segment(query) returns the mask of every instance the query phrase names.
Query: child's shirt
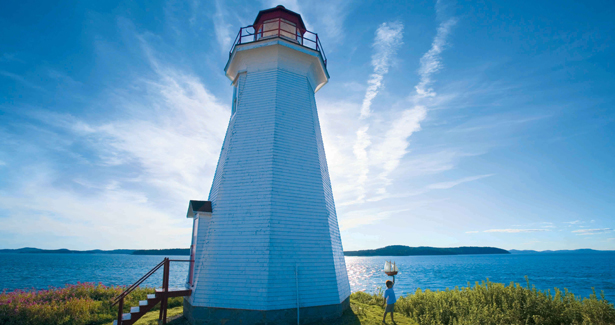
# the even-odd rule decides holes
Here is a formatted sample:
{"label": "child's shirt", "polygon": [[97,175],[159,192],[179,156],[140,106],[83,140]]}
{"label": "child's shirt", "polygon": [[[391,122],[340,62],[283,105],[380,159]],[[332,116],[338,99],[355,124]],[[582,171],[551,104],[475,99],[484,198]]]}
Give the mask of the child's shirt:
{"label": "child's shirt", "polygon": [[393,288],[390,288],[386,290],[384,294],[384,299],[385,299],[387,304],[393,304],[397,301],[396,300],[395,294]]}

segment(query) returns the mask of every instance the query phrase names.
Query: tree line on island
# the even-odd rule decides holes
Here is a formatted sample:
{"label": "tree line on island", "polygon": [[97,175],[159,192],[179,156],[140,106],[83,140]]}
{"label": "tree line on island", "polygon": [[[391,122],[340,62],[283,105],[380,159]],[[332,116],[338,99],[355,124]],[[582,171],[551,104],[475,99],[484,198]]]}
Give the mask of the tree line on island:
{"label": "tree line on island", "polygon": [[[413,247],[398,245],[369,250],[349,251],[343,252],[347,256],[402,256],[425,255],[451,255],[474,254],[510,254],[506,250],[490,247],[465,247],[447,248],[425,247]],[[64,249],[50,250],[34,248],[22,248],[12,250],[2,249],[0,253],[58,253],[81,254],[117,254],[140,255],[182,255],[186,256],[190,255],[190,248],[157,249],[137,250],[122,249],[114,250],[72,250]]]}
{"label": "tree line on island", "polygon": [[[368,250],[347,251],[343,252],[345,256],[415,256],[438,255],[467,255],[490,254],[529,254],[552,253],[573,253],[584,254],[605,252],[600,250],[587,249],[567,250],[549,250],[545,251],[523,250],[508,250],[492,247],[457,247],[443,248],[423,246],[415,247],[400,245],[393,245],[381,248]],[[11,253],[42,254],[46,253],[67,254],[113,254],[136,255],[161,255],[190,256],[190,248],[154,249],[141,250],[129,249],[103,250],[80,250],[58,249],[52,250],[27,247],[18,249],[0,249],[0,253]]]}
{"label": "tree line on island", "polygon": [[507,250],[491,247],[464,247],[442,248],[422,246],[418,247],[412,247],[401,245],[394,245],[381,248],[368,250],[348,251],[343,252],[345,256],[409,256],[432,255],[460,255],[483,254],[511,254]]}

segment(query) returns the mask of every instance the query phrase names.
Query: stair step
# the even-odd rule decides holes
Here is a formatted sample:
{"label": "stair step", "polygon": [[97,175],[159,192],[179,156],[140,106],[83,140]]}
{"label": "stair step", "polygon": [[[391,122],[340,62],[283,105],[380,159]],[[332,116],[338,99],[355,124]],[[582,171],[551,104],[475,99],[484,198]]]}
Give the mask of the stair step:
{"label": "stair step", "polygon": [[154,294],[148,294],[147,297],[147,299],[155,299],[156,297],[156,295]]}
{"label": "stair step", "polygon": [[[131,319],[131,314],[129,313],[124,313],[122,316],[122,321],[126,321]],[[113,325],[117,325],[117,320],[114,320],[113,323]]]}
{"label": "stair step", "polygon": [[130,313],[139,313],[140,309],[140,307],[131,307]]}
{"label": "stair step", "polygon": [[139,306],[146,306],[148,305],[148,301],[146,300],[141,300],[143,301],[139,301]]}
{"label": "stair step", "polygon": [[[192,291],[191,289],[179,288],[169,288],[167,293],[166,294],[167,297],[172,297],[187,296],[191,295]],[[157,288],[155,289],[156,295],[159,299],[160,298],[164,295],[165,295],[165,290],[161,288]]]}

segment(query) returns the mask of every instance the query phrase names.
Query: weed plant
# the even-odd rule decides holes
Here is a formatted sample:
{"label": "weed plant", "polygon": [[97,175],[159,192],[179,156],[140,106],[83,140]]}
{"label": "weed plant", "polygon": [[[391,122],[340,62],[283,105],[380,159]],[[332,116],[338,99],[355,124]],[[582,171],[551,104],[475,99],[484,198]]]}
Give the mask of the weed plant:
{"label": "weed plant", "polygon": [[[467,287],[441,291],[421,290],[398,299],[395,305],[396,319],[399,325],[410,324],[440,324],[445,325],[468,324],[537,324],[544,325],[593,324],[598,325],[615,324],[615,307],[602,296],[598,297],[595,293],[587,298],[579,298],[566,290],[562,291],[557,289],[540,291],[528,283],[524,286],[513,283],[507,285],[491,282],[487,280]],[[49,290],[4,292],[0,294],[0,325],[98,325],[111,323],[117,316],[117,306],[110,307],[111,299],[121,293],[126,288],[121,286],[108,287],[101,284],[82,283],[61,288],[50,288]],[[382,288],[378,289],[373,295],[357,291],[350,296],[351,308],[336,324],[353,325],[381,323],[384,302]],[[138,306],[138,300],[146,300],[146,295],[154,292],[154,288],[138,288],[125,299],[123,312],[129,312],[130,306]],[[182,297],[169,299],[169,308],[182,306]],[[150,315],[152,319],[158,318]]]}
{"label": "weed plant", "polygon": [[[80,283],[75,285],[68,285],[63,288],[51,288],[47,290],[17,290],[13,292],[1,292],[0,297],[0,324],[9,325],[93,325],[111,323],[118,315],[118,306],[111,307],[111,299],[122,293],[127,288],[123,286],[106,286],[101,284],[85,283]],[[154,293],[154,288],[136,288],[124,301],[123,313],[130,312],[130,307],[138,306],[139,300],[146,300],[146,295]],[[169,299],[169,307],[182,306],[182,297]],[[153,310],[159,309],[158,304]]]}
{"label": "weed plant", "polygon": [[[507,286],[503,284],[484,281],[471,286],[449,290],[439,291],[423,290],[419,289],[414,293],[398,299],[395,305],[395,312],[400,313],[419,324],[494,324],[537,324],[544,325],[593,324],[598,325],[615,324],[615,307],[605,299],[602,293],[599,298],[594,292],[589,298],[579,298],[565,289],[562,293],[559,289],[541,291],[530,285],[526,277],[527,285],[523,286],[512,282]],[[351,300],[362,304],[375,305],[382,305],[384,301],[381,289],[372,295],[362,292],[356,292],[351,295]]]}

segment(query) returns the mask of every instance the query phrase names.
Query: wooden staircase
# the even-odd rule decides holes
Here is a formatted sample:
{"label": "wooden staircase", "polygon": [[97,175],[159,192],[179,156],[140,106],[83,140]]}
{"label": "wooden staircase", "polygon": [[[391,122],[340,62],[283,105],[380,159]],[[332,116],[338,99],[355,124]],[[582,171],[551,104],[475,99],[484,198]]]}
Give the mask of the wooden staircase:
{"label": "wooden staircase", "polygon": [[[169,266],[170,262],[192,262],[189,260],[171,260],[165,257],[165,259],[117,297],[113,299],[111,306],[118,304],[118,318],[114,320],[113,325],[132,325],[160,302],[160,309],[159,324],[166,324],[168,298],[183,296],[189,296],[193,291],[189,289],[169,289]],[[123,313],[124,305],[124,298],[146,280],[150,276],[162,267],[164,268],[162,288],[155,289],[155,294],[147,294],[147,300],[139,301],[139,306],[131,307],[130,313]]]}
{"label": "wooden staircase", "polygon": [[[155,294],[150,294],[147,296],[147,300],[140,301],[138,307],[131,307],[130,313],[122,313],[122,319],[121,324],[126,325],[132,324],[140,318],[157,304],[161,301],[161,298],[157,298]],[[119,320],[114,320],[113,325],[117,325]]]}

